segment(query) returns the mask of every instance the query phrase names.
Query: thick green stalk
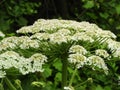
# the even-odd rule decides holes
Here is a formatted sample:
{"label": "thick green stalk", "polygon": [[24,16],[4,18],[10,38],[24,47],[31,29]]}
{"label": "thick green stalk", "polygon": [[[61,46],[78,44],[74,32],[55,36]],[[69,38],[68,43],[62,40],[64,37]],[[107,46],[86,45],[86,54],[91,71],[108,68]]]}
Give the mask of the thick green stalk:
{"label": "thick green stalk", "polygon": [[67,73],[68,61],[69,60],[65,59],[63,60],[62,61],[62,89],[64,90],[64,87],[67,86]]}
{"label": "thick green stalk", "polygon": [[11,90],[17,90],[13,85],[10,80],[6,77],[5,76],[4,80],[10,89]]}

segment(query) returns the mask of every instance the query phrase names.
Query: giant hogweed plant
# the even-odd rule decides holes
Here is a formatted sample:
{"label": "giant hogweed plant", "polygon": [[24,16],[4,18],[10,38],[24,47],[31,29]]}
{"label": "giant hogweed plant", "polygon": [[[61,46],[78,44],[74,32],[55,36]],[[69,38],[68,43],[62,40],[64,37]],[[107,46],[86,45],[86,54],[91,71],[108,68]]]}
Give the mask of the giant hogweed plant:
{"label": "giant hogweed plant", "polygon": [[[61,81],[61,84],[56,82],[52,82],[57,86],[55,86],[56,90],[60,89],[69,90],[75,90],[82,84],[78,83],[74,83],[75,76],[79,77],[77,73],[80,69],[84,67],[91,68],[93,71],[90,72],[95,72],[95,70],[105,74],[109,74],[109,70],[107,66],[107,62],[110,62],[116,58],[120,58],[120,43],[115,40],[116,39],[116,35],[115,35],[111,32],[107,30],[103,30],[96,25],[88,22],[82,21],[84,22],[78,22],[70,20],[64,20],[52,19],[50,20],[38,19],[34,24],[29,26],[25,26],[17,30],[18,36],[14,36],[3,38],[0,42],[0,74],[1,82],[0,86],[1,90],[7,90],[6,85],[9,90],[22,90],[25,88],[21,87],[26,85],[21,85],[21,81],[19,80],[19,76],[23,76],[28,75],[33,73],[33,74],[39,76],[35,80],[31,82],[33,86],[39,87],[39,89],[48,90],[46,89],[45,88],[49,82],[52,88],[52,85],[50,81],[55,81],[51,79],[54,79],[55,75],[50,75],[56,73],[57,73],[57,76],[62,77],[57,81]],[[4,34],[0,32],[0,36],[4,37]],[[88,78],[88,80],[84,82],[91,81],[91,78]],[[57,70],[55,71],[51,71],[51,69]],[[71,72],[70,74],[70,70],[72,70]],[[8,78],[12,77],[12,79]],[[49,81],[47,81],[48,78]],[[30,87],[29,90],[31,90]],[[58,71],[59,73],[56,72]]]}

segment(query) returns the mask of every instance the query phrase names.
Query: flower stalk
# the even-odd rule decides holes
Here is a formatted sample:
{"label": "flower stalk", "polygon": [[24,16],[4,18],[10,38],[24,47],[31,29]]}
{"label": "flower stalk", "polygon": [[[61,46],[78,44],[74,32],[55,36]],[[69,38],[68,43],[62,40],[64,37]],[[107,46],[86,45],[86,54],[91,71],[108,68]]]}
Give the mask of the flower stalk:
{"label": "flower stalk", "polygon": [[4,79],[4,80],[8,86],[10,90],[17,90],[11,82],[6,76]]}
{"label": "flower stalk", "polygon": [[69,83],[69,87],[72,86],[72,83],[74,79],[75,75],[77,71],[77,69],[76,67],[73,73]]}
{"label": "flower stalk", "polygon": [[67,86],[67,73],[68,61],[69,60],[65,59],[63,60],[62,61],[62,89],[64,90],[64,87]]}

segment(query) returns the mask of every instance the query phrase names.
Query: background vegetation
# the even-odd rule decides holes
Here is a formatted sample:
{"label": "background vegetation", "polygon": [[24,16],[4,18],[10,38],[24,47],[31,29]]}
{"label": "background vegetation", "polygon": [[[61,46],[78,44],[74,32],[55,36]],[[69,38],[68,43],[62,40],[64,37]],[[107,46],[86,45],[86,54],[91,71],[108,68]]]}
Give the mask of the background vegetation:
{"label": "background vegetation", "polygon": [[[16,30],[23,26],[27,25],[31,25],[33,22],[39,18],[50,19],[56,18],[63,19],[67,19],[81,21],[88,21],[96,24],[102,28],[105,29],[110,30],[118,36],[118,41],[120,41],[120,0],[1,0],[0,3],[0,31],[3,31],[6,35],[11,36],[9,35],[14,35]],[[74,81],[75,84],[78,80],[81,80],[81,82],[85,81],[86,79],[90,77],[94,77],[94,81],[89,88],[91,90],[93,90],[93,88],[96,90],[120,90],[120,87],[118,77],[120,74],[119,69],[120,71],[120,62],[116,61],[118,62],[115,62],[109,63],[110,70],[110,74],[106,77],[107,76],[102,74],[96,73],[92,73],[87,70],[87,68],[83,68],[78,74],[79,75],[80,74],[82,79],[78,79],[77,77]],[[51,66],[46,66],[46,68],[45,79],[50,80],[51,80],[51,77],[55,77],[54,78],[53,82],[56,83],[56,87],[60,82],[61,78],[59,71],[61,71],[61,66],[58,62],[52,64],[52,69],[48,68]],[[49,86],[52,85],[52,82],[46,82],[48,83],[48,87],[45,87],[46,90],[51,90],[52,87]],[[80,87],[81,90],[83,90],[89,86],[89,83]],[[22,78],[23,82],[23,87],[25,83],[29,81],[24,78]],[[29,78],[35,76],[33,75],[30,76],[25,76]],[[72,73],[73,71],[69,69],[69,73]],[[29,85],[28,86],[26,85],[25,90],[26,90]],[[29,82],[33,81],[32,80],[31,78]],[[52,75],[53,73],[54,75],[54,76]]]}

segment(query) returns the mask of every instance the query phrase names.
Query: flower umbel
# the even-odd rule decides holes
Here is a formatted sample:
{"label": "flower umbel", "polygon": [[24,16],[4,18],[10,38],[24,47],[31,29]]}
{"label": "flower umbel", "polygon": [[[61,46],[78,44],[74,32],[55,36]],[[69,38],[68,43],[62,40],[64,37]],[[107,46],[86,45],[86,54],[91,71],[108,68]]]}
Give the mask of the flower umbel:
{"label": "flower umbel", "polygon": [[87,61],[87,59],[84,55],[80,54],[76,53],[78,54],[70,54],[68,60],[69,62],[75,64],[77,68],[83,67]]}

